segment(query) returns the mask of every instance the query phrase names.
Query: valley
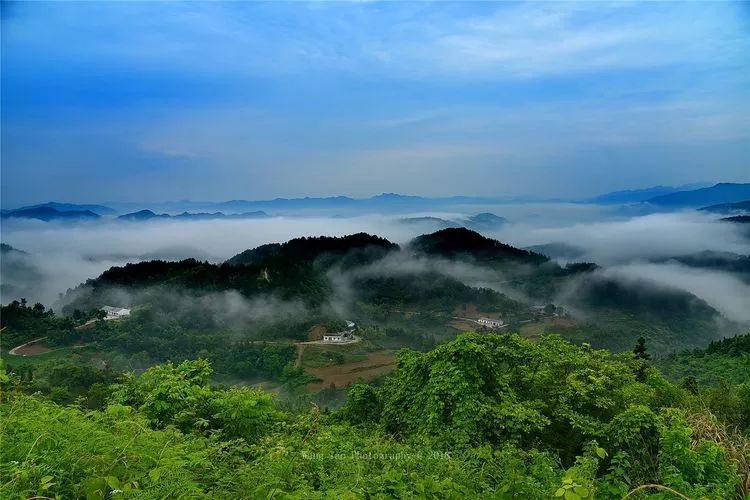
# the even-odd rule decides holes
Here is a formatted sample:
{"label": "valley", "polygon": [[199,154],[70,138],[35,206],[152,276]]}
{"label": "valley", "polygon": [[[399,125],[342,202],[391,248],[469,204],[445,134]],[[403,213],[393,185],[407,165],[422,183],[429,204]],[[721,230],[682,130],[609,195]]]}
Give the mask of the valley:
{"label": "valley", "polygon": [[[746,434],[750,423],[748,330],[740,296],[725,295],[746,286],[745,258],[739,252],[691,251],[669,258],[652,257],[649,263],[591,262],[585,249],[562,245],[515,246],[490,236],[508,230],[507,222],[489,235],[453,225],[397,242],[369,233],[299,237],[244,249],[222,261],[199,259],[139,259],[109,268],[61,294],[51,307],[21,299],[2,305],[0,405],[13,440],[12,457],[24,451],[19,445],[43,426],[61,435],[86,433],[92,437],[78,440],[98,460],[109,460],[107,450],[91,440],[127,440],[140,446],[124,457],[133,461],[151,446],[180,457],[185,446],[233,457],[235,473],[213,464],[221,477],[237,473],[229,483],[199,477],[176,462],[148,462],[144,469],[123,462],[115,475],[78,486],[113,497],[120,484],[162,492],[161,474],[180,474],[170,484],[221,492],[220,497],[245,495],[234,488],[252,488],[268,497],[280,491],[312,493],[321,478],[345,492],[392,494],[388,470],[402,471],[406,464],[383,458],[373,472],[371,454],[414,458],[415,475],[397,481],[405,496],[421,496],[421,489],[440,488],[439,498],[491,496],[506,490],[526,498],[543,498],[558,492],[570,478],[602,498],[618,498],[656,478],[673,489],[716,498],[744,495],[750,489]],[[668,468],[678,460],[707,463],[715,470],[712,484],[683,468],[677,476],[651,472],[653,459]],[[17,277],[41,264],[31,252],[3,247]],[[743,246],[742,233],[699,216],[704,231],[726,231]],[[673,278],[679,274],[722,292],[722,298]],[[270,465],[280,459],[291,472],[285,485]],[[509,483],[503,479],[522,466],[527,483]],[[359,472],[339,475],[333,471],[354,463]],[[64,429],[47,416],[60,414],[66,408]],[[447,474],[453,486],[434,486]],[[690,459],[680,459],[678,449],[690,449]],[[620,466],[627,477],[612,474]],[[170,221],[163,224],[206,224]]]}
{"label": "valley", "polygon": [[750,500],[750,2],[396,1],[0,1],[0,500]]}

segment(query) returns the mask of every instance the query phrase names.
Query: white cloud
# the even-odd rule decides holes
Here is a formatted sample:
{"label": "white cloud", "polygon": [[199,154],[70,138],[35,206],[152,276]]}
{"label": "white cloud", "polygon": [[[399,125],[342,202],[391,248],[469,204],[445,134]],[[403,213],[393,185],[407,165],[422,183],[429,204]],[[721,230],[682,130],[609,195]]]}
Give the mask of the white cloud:
{"label": "white cloud", "polygon": [[614,267],[606,270],[603,275],[623,280],[630,280],[652,282],[687,291],[703,300],[730,320],[741,322],[750,322],[750,286],[729,273],[691,268],[687,266],[672,263],[668,264],[633,263]]}
{"label": "white cloud", "polygon": [[[512,226],[497,233],[500,239],[509,240],[521,246],[535,245],[556,242],[565,243],[582,250],[583,254],[579,260],[586,260],[605,265],[619,265],[645,259],[659,259],[692,254],[705,251],[730,252],[746,255],[750,253],[750,243],[739,225],[733,224],[717,223],[715,216],[692,212],[657,214],[620,220],[598,221],[547,228],[524,224]],[[546,223],[541,219],[540,224]]]}

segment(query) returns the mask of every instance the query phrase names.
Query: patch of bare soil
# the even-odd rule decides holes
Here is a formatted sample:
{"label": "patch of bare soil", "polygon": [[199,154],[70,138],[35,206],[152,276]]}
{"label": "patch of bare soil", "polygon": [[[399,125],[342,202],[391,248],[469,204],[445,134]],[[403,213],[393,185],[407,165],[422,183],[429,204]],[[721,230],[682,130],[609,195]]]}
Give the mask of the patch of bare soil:
{"label": "patch of bare soil", "polygon": [[545,324],[549,326],[568,327],[576,326],[576,321],[571,318],[554,317],[552,318],[547,318],[544,320]]}
{"label": "patch of bare soil", "polygon": [[475,304],[469,303],[458,305],[453,311],[453,315],[458,318],[463,318],[473,320],[483,317],[498,318],[502,318],[504,314],[500,311],[481,311]]}
{"label": "patch of bare soil", "polygon": [[367,381],[371,380],[377,377],[391,372],[395,367],[395,356],[391,351],[385,350],[372,352],[368,354],[366,359],[361,361],[319,368],[306,368],[306,371],[319,378],[321,381],[309,383],[306,388],[311,391],[316,391],[326,387],[345,387],[361,378]]}
{"label": "patch of bare soil", "polygon": [[452,327],[459,331],[464,332],[476,331],[480,329],[480,326],[476,323],[471,321],[459,319],[454,319],[448,324]]}
{"label": "patch of bare soil", "polygon": [[36,339],[27,343],[21,345],[14,348],[9,351],[9,354],[13,355],[26,356],[36,355],[46,353],[52,350],[41,343],[43,339]]}

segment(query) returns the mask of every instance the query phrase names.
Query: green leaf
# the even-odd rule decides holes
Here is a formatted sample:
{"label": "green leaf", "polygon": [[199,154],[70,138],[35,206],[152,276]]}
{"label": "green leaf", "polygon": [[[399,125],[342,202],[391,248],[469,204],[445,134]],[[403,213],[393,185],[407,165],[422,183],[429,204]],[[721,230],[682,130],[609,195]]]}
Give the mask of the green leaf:
{"label": "green leaf", "polygon": [[149,478],[153,481],[155,482],[159,480],[161,474],[160,470],[155,468],[156,469],[152,469],[149,473]]}
{"label": "green leaf", "polygon": [[589,489],[584,486],[576,486],[573,490],[575,493],[582,497],[588,497],[589,493]]}
{"label": "green leaf", "polygon": [[49,475],[42,477],[40,481],[42,485],[48,483],[54,479],[54,477],[50,475]]}
{"label": "green leaf", "polygon": [[118,489],[120,485],[119,480],[117,477],[112,476],[108,476],[105,478],[106,482],[109,487],[114,489]]}
{"label": "green leaf", "polygon": [[84,483],[84,489],[87,500],[92,500],[104,498],[104,491],[103,491],[106,486],[104,479],[100,478],[88,478]]}
{"label": "green leaf", "polygon": [[555,496],[558,497],[560,497],[564,495],[566,490],[565,489],[561,487],[555,492]]}
{"label": "green leaf", "polygon": [[572,490],[566,490],[565,495],[565,500],[581,500],[581,497]]}
{"label": "green leaf", "polygon": [[596,453],[600,458],[604,459],[607,455],[606,451],[602,448],[601,447],[597,447],[595,451],[596,451]]}

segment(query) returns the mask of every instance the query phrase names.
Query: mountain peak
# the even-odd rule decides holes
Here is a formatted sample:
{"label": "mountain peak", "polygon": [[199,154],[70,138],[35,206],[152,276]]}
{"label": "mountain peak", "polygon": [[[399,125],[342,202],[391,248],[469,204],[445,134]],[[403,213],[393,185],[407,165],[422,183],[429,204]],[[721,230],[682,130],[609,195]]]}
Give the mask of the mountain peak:
{"label": "mountain peak", "polygon": [[443,229],[430,234],[423,235],[414,239],[411,244],[412,248],[419,253],[441,256],[451,258],[467,256],[476,260],[491,261],[505,261],[512,260],[535,264],[539,264],[548,261],[548,257],[529,251],[520,249],[493,239],[488,238],[473,230],[461,227]]}

